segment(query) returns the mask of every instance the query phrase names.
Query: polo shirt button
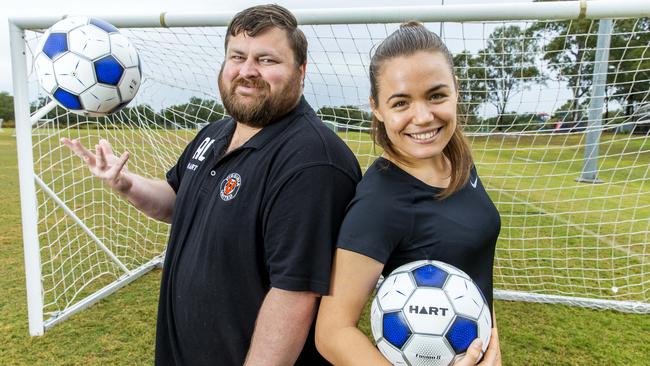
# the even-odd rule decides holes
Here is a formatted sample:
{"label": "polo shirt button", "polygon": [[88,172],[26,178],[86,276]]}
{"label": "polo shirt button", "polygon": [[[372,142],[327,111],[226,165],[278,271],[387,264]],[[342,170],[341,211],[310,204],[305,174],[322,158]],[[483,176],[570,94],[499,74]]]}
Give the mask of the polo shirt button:
{"label": "polo shirt button", "polygon": [[214,177],[216,174],[216,173],[213,169],[210,173],[210,175]]}

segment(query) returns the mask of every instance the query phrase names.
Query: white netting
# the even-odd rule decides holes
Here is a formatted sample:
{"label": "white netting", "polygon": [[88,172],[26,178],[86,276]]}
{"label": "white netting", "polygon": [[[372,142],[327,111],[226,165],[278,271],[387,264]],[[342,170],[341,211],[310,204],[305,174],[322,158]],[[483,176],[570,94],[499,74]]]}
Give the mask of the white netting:
{"label": "white netting", "polygon": [[[646,18],[614,20],[607,79],[606,102],[600,132],[598,175],[603,184],[576,183],[583,169],[591,85],[599,21],[481,22],[426,24],[433,31],[440,32],[454,55],[461,86],[461,114],[480,176],[501,214],[502,226],[495,265],[495,288],[519,293],[610,300],[648,304],[650,300],[650,150],[648,100],[650,73],[650,22]],[[57,109],[45,116],[32,130],[35,173],[124,264],[131,270],[163,255],[169,227],[146,218],[90,176],[80,160],[59,143],[60,137],[77,138],[91,148],[100,137],[108,139],[119,153],[127,149],[132,155],[128,169],[149,177],[162,179],[201,125],[224,117],[216,81],[223,54],[224,27],[121,29],[140,51],[144,81],[136,99],[125,109],[109,118],[88,119]],[[371,49],[399,26],[395,24],[301,26],[310,40],[305,95],[315,110],[352,147],[364,170],[380,152],[373,149],[368,132],[369,123],[367,70]],[[120,278],[125,273],[69,215],[41,188],[37,188],[45,314],[55,316],[91,293]],[[44,104],[33,74],[30,88],[35,106]],[[41,32],[29,31],[28,46],[33,50]]]}

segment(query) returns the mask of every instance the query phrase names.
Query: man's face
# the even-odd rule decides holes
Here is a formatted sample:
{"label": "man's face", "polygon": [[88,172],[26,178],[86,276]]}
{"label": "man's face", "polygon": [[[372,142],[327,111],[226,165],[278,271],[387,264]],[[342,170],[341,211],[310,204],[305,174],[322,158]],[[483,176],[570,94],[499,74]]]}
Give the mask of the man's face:
{"label": "man's face", "polygon": [[254,127],[263,127],[290,111],[297,103],[302,93],[302,82],[305,71],[305,65],[296,65],[293,52],[291,48],[285,31],[278,28],[271,28],[251,38],[243,32],[235,36],[230,37],[226,51],[226,56],[219,75],[219,88],[224,105],[229,114],[238,122]]}

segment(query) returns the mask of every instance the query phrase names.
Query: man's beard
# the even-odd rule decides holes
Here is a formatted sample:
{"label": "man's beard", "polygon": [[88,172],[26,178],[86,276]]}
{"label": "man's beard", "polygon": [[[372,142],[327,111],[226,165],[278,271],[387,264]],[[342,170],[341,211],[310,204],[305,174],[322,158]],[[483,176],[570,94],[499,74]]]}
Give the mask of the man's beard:
{"label": "man's beard", "polygon": [[[301,93],[301,86],[300,73],[296,72],[292,76],[277,92],[271,94],[270,85],[266,81],[260,78],[249,79],[238,77],[232,81],[229,90],[227,91],[222,79],[223,70],[219,73],[218,83],[220,92],[225,109],[235,121],[251,127],[261,128],[275,121],[290,111],[296,104]],[[246,96],[253,100],[247,101],[242,100],[245,98],[236,93],[236,88],[239,86],[253,87],[257,89],[258,94],[254,96]]]}

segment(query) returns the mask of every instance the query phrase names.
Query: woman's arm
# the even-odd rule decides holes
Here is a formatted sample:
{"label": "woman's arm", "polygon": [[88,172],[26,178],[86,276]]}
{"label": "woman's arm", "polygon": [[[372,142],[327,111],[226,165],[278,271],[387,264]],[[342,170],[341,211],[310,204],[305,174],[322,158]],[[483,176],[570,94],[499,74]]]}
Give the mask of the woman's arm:
{"label": "woman's arm", "polygon": [[381,272],[383,268],[383,264],[369,257],[350,251],[342,249],[337,249],[335,255],[331,282],[330,295],[322,297],[321,303],[317,319],[315,340],[318,351],[331,363],[337,365],[391,365],[368,338],[357,327],[358,322],[362,311],[376,285]]}
{"label": "woman's arm", "polygon": [[494,308],[493,306],[492,312],[493,330],[492,328],[491,336],[488,347],[486,351],[484,359],[491,360],[492,364],[496,366],[502,366],[501,355],[499,337],[498,333],[496,317]]}
{"label": "woman's arm", "polygon": [[[322,298],[317,320],[316,331],[316,345],[320,353],[331,363],[337,365],[391,365],[357,326],[361,313],[375,286],[383,268],[383,264],[363,255],[343,249],[336,249],[332,274],[330,295]],[[479,366],[501,366],[500,346],[496,324],[496,318],[493,313],[493,328],[489,345]],[[467,366],[476,364],[481,355],[481,342],[477,339],[472,344],[465,357],[454,364],[456,366]]]}

